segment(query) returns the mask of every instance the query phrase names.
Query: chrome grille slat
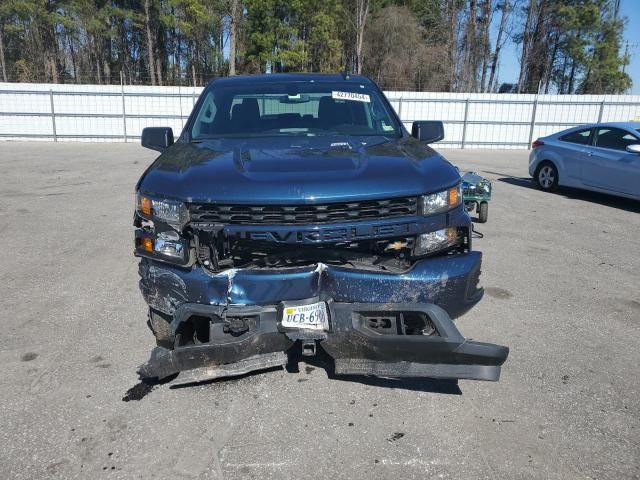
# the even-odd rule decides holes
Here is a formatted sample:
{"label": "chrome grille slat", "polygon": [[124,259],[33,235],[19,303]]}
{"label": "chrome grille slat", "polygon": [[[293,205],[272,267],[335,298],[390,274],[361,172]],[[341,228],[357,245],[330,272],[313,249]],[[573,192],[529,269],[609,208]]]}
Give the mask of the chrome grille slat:
{"label": "chrome grille slat", "polygon": [[412,197],[377,200],[368,200],[360,202],[348,202],[313,205],[229,205],[207,204],[189,204],[192,222],[213,222],[231,224],[277,225],[338,223],[344,221],[354,221],[375,218],[386,218],[417,215],[417,197]]}

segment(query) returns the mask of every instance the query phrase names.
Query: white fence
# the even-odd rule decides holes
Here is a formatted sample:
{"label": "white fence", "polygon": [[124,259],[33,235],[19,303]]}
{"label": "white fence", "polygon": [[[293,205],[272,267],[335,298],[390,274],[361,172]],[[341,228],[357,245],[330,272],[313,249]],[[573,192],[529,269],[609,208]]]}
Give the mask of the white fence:
{"label": "white fence", "polygon": [[[202,87],[172,87],[26,84],[0,83],[0,140],[109,141],[138,141],[142,129],[146,126],[171,126],[176,134],[181,131]],[[439,143],[439,147],[476,148],[527,148],[534,139],[571,126],[600,121],[619,121],[640,120],[640,95],[541,95],[392,92],[385,93],[409,130],[413,120],[442,120],[445,124],[446,139]]]}

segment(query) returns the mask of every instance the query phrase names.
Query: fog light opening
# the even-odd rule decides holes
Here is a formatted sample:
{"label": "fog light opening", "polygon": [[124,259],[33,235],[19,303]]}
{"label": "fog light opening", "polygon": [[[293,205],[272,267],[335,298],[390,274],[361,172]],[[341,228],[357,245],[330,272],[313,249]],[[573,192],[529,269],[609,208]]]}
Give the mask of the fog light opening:
{"label": "fog light opening", "polygon": [[176,342],[179,346],[196,345],[210,342],[209,341],[210,333],[210,327],[211,319],[208,317],[196,316],[194,315],[184,322],[180,324],[176,332]]}
{"label": "fog light opening", "polygon": [[438,335],[437,329],[431,319],[424,312],[412,311],[402,313],[402,323],[404,331],[406,335],[421,335],[425,336]]}

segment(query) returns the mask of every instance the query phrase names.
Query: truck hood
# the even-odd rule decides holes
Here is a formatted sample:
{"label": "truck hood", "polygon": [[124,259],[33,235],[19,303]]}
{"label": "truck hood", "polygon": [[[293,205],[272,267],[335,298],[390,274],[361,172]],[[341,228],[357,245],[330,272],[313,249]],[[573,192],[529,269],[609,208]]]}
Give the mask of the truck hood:
{"label": "truck hood", "polygon": [[287,137],[209,140],[198,143],[177,143],[162,154],[147,170],[138,183],[137,189],[142,193],[190,202],[236,203],[252,204],[295,204],[412,196],[433,192],[448,188],[460,180],[457,170],[434,150],[412,138],[390,139],[383,137]]}

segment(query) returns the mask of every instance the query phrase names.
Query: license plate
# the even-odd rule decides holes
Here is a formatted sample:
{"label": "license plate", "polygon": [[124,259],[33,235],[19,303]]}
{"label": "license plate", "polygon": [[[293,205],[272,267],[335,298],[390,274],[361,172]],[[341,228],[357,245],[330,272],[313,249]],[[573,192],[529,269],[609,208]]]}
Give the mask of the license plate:
{"label": "license plate", "polygon": [[328,319],[326,305],[325,301],[315,303],[296,306],[285,306],[283,310],[283,315],[281,323],[283,327],[292,328],[300,328],[320,330],[328,330]]}

